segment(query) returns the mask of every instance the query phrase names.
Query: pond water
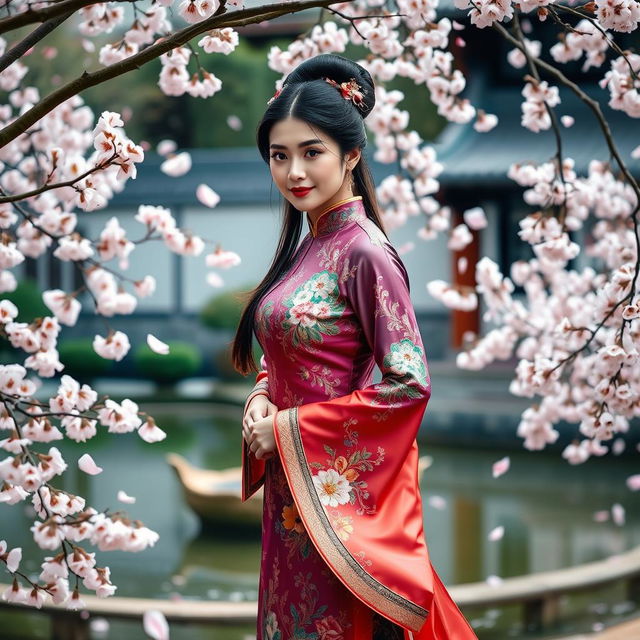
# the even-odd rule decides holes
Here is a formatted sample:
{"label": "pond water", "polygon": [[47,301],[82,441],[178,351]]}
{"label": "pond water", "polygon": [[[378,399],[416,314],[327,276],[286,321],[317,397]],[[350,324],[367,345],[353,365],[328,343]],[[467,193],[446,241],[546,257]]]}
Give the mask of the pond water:
{"label": "pond water", "polygon": [[[429,445],[428,429],[420,443],[421,452],[433,458],[422,479],[425,531],[433,563],[446,585],[482,580],[492,575],[506,577],[574,565],[600,559],[640,544],[640,512],[637,495],[626,489],[625,477],[638,472],[637,456],[595,458],[580,466],[570,466],[555,453],[458,448]],[[198,520],[185,504],[177,478],[165,459],[167,452],[177,452],[199,467],[216,469],[239,465],[241,441],[240,428],[241,410],[235,406],[192,404],[143,406],[167,433],[165,441],[148,445],[135,434],[112,435],[104,433],[83,445],[67,441],[57,443],[70,467],[63,484],[54,485],[84,496],[96,509],[123,509],[161,535],[157,546],[137,554],[114,552],[96,554],[99,565],[108,565],[119,596],[174,597],[209,599],[256,600],[260,555],[259,534],[237,536],[231,528],[219,531],[216,537],[201,534]],[[37,575],[44,552],[35,547],[29,531],[29,508],[0,505],[0,536],[12,546],[23,546],[23,570]],[[77,470],[76,458],[88,451],[105,472],[92,477]],[[611,520],[594,519],[594,512],[609,511],[616,502],[627,511],[624,527]],[[507,454],[511,459],[511,469],[499,479],[492,478],[491,464]],[[137,498],[137,504],[123,505],[115,499],[119,489]],[[498,526],[504,526],[504,538],[490,542],[488,533]],[[484,617],[477,625],[489,624]]]}

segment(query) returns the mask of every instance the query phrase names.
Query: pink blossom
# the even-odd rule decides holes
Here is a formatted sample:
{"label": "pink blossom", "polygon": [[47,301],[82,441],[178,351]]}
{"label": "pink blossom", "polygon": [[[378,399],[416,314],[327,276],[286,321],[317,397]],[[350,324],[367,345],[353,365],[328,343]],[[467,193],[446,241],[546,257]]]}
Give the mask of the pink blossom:
{"label": "pink blossom", "polygon": [[[55,516],[49,519],[45,522],[35,522],[30,529],[33,533],[34,540],[39,547],[43,549],[53,550],[58,549],[65,538],[64,528],[61,525],[62,518]],[[59,519],[56,522],[55,518]]]}
{"label": "pink blossom", "polygon": [[138,429],[138,435],[144,440],[149,443],[160,441],[166,438],[166,433],[157,426],[153,418],[149,417]]}
{"label": "pink blossom", "polygon": [[24,603],[28,596],[28,591],[20,586],[16,578],[14,578],[13,582],[2,594],[2,598],[6,601],[12,603]]}
{"label": "pink blossom", "polygon": [[14,320],[18,314],[18,309],[12,301],[6,299],[1,301],[0,302],[0,323],[5,324]]}
{"label": "pink blossom", "polygon": [[0,491],[0,504],[3,503],[11,505],[15,504],[23,500],[30,495],[29,493],[19,486],[4,482]]}
{"label": "pink blossom", "polygon": [[134,402],[128,399],[123,400],[121,405],[109,398],[105,400],[105,407],[98,411],[99,420],[102,425],[107,426],[110,433],[125,433],[130,432],[138,428],[142,422],[138,415],[138,405]]}
{"label": "pink blossom", "polygon": [[65,430],[67,437],[77,442],[84,442],[95,436],[97,432],[96,427],[97,421],[93,419],[89,419],[84,417],[79,417],[65,416],[61,418],[61,423]]}
{"label": "pink blossom", "polygon": [[54,314],[59,322],[68,326],[74,326],[76,322],[81,309],[81,304],[74,296],[70,295],[59,289],[49,290],[43,292],[42,297],[44,302],[47,306]]}
{"label": "pink blossom", "polygon": [[134,282],[134,286],[136,294],[141,298],[143,297],[147,297],[153,294],[156,288],[156,280],[154,276],[148,275],[141,280]]}
{"label": "pink blossom", "polygon": [[115,331],[105,338],[98,335],[94,336],[93,347],[97,354],[104,358],[119,361],[123,359],[130,349],[130,343],[128,337],[125,333],[119,331]]}

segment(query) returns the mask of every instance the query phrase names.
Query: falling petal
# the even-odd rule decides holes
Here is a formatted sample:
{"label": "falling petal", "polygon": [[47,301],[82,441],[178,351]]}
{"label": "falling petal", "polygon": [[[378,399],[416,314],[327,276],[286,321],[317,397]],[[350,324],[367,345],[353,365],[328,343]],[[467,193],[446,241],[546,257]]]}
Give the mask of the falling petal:
{"label": "falling petal", "polygon": [[635,159],[640,158],[640,144],[639,146],[633,149],[631,153],[631,157]]}
{"label": "falling petal", "polygon": [[78,467],[84,472],[90,475],[96,475],[102,472],[103,470],[102,468],[97,466],[92,457],[87,453],[78,459]]}
{"label": "falling petal", "polygon": [[503,579],[498,576],[494,575],[490,575],[486,578],[486,582],[489,586],[493,587],[498,586],[503,583]]}
{"label": "falling petal", "polygon": [[175,141],[166,139],[159,142],[157,148],[157,153],[162,156],[166,156],[171,153],[175,152],[177,145]]}
{"label": "falling petal", "polygon": [[446,508],[447,504],[446,500],[441,496],[437,495],[429,496],[428,504],[434,508],[438,509],[442,509]]}
{"label": "falling petal", "polygon": [[191,168],[192,164],[191,155],[187,152],[183,152],[170,157],[161,164],[160,168],[163,173],[172,177],[178,177],[186,174]]}
{"label": "falling petal", "polygon": [[635,491],[640,490],[640,474],[634,474],[636,475],[629,476],[626,481],[627,486],[630,490]]}
{"label": "falling petal", "polygon": [[470,228],[476,230],[484,228],[488,225],[486,215],[482,207],[474,207],[463,212],[463,218],[466,225]]}
{"label": "falling petal", "polygon": [[241,129],[242,127],[242,123],[239,117],[235,115],[231,115],[227,117],[227,125],[232,129],[236,131]]}
{"label": "falling petal", "polygon": [[165,355],[169,354],[169,346],[151,334],[147,334],[147,343],[151,350],[158,354]]}
{"label": "falling petal", "polygon": [[510,458],[507,456],[495,462],[492,466],[492,472],[493,478],[499,477],[508,471],[510,467]]}
{"label": "falling petal", "polygon": [[200,184],[197,188],[196,192],[196,196],[199,201],[204,205],[208,207],[213,208],[219,203],[220,197],[212,188],[205,184]]}
{"label": "falling petal", "polygon": [[596,522],[605,522],[609,520],[609,511],[607,510],[601,510],[593,513],[593,520]]}
{"label": "falling petal", "polygon": [[153,640],[169,640],[169,629],[167,621],[164,615],[159,611],[155,610],[145,611],[143,618],[143,625],[145,633]]}
{"label": "falling petal", "polygon": [[415,243],[410,241],[405,243],[397,248],[397,251],[399,255],[403,255],[411,251],[415,248]]}
{"label": "falling petal", "polygon": [[488,538],[491,541],[497,541],[503,538],[504,532],[504,526],[497,526],[489,533]]}
{"label": "falling petal", "polygon": [[612,445],[612,453],[615,455],[621,455],[624,451],[626,447],[626,441],[622,438],[616,438]]}
{"label": "falling petal", "polygon": [[461,256],[457,261],[457,269],[459,274],[463,274],[465,273],[467,268],[468,262],[467,258],[463,256]]}
{"label": "falling petal", "polygon": [[220,288],[224,286],[224,281],[220,275],[214,272],[209,272],[206,277],[206,280],[209,285],[216,288]]}
{"label": "falling petal", "polygon": [[611,511],[613,520],[617,526],[622,526],[625,524],[625,510],[623,506],[617,503],[612,506]]}
{"label": "falling petal", "polygon": [[128,504],[132,504],[136,502],[136,498],[128,495],[123,490],[119,490],[117,494],[117,498],[120,502]]}
{"label": "falling petal", "polygon": [[574,123],[575,121],[573,117],[568,115],[564,115],[559,119],[561,119],[561,123],[566,127],[571,127]]}

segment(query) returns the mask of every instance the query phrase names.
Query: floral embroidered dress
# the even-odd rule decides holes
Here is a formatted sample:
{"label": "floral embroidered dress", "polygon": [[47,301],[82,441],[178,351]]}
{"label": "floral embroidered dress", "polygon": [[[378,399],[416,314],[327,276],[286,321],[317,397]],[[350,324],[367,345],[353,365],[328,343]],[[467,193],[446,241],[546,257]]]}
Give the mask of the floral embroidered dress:
{"label": "floral embroidered dress", "polygon": [[[367,217],[361,196],[354,196],[325,210],[303,239],[288,271],[262,298],[256,314],[256,335],[265,353],[255,385],[244,407],[258,393],[266,394],[279,409],[273,418],[278,455],[266,461],[256,459],[243,441],[243,501],[264,484],[264,498],[257,640],[370,640],[380,638],[427,640],[469,640],[477,637],[432,568],[423,531],[422,505],[419,491],[417,433],[432,389],[423,345],[409,294],[409,280],[401,259],[374,222]],[[380,383],[372,384],[376,364],[383,374]]]}

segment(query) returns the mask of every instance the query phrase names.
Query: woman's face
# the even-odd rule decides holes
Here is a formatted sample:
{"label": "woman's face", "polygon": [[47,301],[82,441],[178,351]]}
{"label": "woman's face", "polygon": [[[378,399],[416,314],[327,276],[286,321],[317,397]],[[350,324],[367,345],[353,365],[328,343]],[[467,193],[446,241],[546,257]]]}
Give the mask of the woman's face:
{"label": "woman's face", "polygon": [[[360,156],[360,150],[354,150],[346,155],[346,162],[341,165],[341,151],[337,142],[320,130],[314,130],[305,121],[290,117],[275,123],[270,130],[270,168],[273,180],[282,194],[296,209],[307,212],[312,219],[330,205],[353,195],[347,170],[354,167]],[[296,194],[295,188],[310,187]]]}

